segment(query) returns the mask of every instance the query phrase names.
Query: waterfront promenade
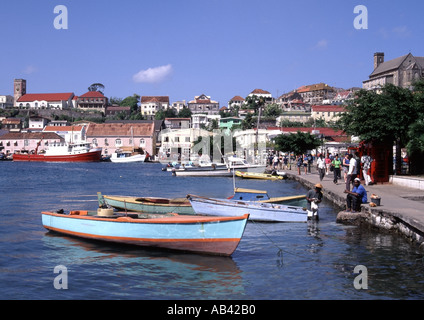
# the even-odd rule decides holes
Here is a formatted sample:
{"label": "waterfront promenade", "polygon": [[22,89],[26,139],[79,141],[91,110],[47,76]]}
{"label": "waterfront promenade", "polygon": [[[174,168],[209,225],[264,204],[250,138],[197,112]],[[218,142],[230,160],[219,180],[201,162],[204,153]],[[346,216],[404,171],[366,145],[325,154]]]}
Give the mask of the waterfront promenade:
{"label": "waterfront promenade", "polygon": [[[355,223],[367,223],[376,227],[401,233],[406,237],[424,247],[424,191],[419,188],[407,187],[399,184],[393,179],[396,183],[388,183],[365,186],[363,181],[361,182],[366,189],[369,201],[372,194],[375,194],[381,197],[380,206],[372,207],[368,203],[362,205],[362,210],[360,214],[345,213],[341,212],[336,219],[340,222]],[[340,208],[340,211],[344,211],[346,202],[345,185],[343,178],[339,181],[337,185],[333,183],[333,173],[331,172],[323,178],[321,182],[316,169],[311,169],[311,173],[298,175],[297,169],[292,166],[292,170],[285,170],[289,179],[298,181],[307,187],[312,188],[317,182],[322,184],[324,197],[330,200]],[[417,186],[424,183],[424,178],[416,177],[404,177],[404,184],[409,185]],[[408,179],[413,180],[414,183],[408,184]],[[415,183],[419,181],[420,184]]]}

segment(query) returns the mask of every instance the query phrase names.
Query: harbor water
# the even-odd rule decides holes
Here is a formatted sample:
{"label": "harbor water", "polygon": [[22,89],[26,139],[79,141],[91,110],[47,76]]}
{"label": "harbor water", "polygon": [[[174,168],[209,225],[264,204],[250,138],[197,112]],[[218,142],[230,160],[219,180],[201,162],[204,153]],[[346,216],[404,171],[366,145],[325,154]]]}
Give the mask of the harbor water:
{"label": "harbor water", "polygon": [[[162,164],[141,163],[125,164],[106,163],[26,163],[0,162],[0,299],[129,299],[152,300],[231,300],[338,299],[360,300],[379,299],[424,299],[424,261],[422,252],[402,236],[362,227],[341,225],[335,222],[338,209],[325,199],[320,206],[320,221],[304,223],[248,223],[243,237],[237,249],[231,257],[219,257],[118,245],[69,237],[46,231],[41,224],[41,211],[89,209],[97,209],[97,194],[172,197],[183,197],[188,194],[215,197],[227,197],[233,194],[233,186],[265,190],[273,197],[304,194],[308,191],[296,181],[276,181],[244,180],[239,178],[173,177],[170,172],[161,171]],[[67,288],[56,288],[57,266],[67,269]]]}

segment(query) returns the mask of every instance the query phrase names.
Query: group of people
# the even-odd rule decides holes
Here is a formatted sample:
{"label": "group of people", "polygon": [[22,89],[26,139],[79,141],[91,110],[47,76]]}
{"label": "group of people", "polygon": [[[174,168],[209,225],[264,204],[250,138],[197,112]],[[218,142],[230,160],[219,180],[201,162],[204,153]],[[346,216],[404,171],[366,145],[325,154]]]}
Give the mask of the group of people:
{"label": "group of people", "polygon": [[[349,153],[341,160],[337,154],[333,157],[329,155],[325,158],[320,154],[317,160],[317,167],[319,174],[320,181],[322,181],[325,175],[332,171],[333,173],[333,181],[336,185],[341,177],[341,170],[344,174],[346,199],[346,211],[351,212],[355,212],[360,211],[361,204],[368,202],[367,193],[359,177],[359,167],[361,166],[364,179],[366,186],[373,184],[369,173],[373,159],[365,153],[360,159],[357,152],[355,156]],[[315,189],[309,191],[306,197],[308,205],[308,216],[314,216],[314,208],[317,203],[321,202],[322,196],[322,185],[319,183],[314,186]]]}
{"label": "group of people", "polygon": [[366,186],[372,183],[370,174],[371,164],[373,161],[373,159],[365,153],[360,159],[357,152],[355,156],[351,154],[347,154],[341,159],[338,154],[333,156],[330,154],[325,158],[320,154],[317,160],[317,167],[319,174],[321,182],[326,174],[327,175],[331,172],[333,172],[333,182],[337,185],[339,178],[341,181],[341,172],[343,172],[344,177],[344,181],[348,190],[350,190],[350,185],[353,181],[359,174],[360,167],[362,171]]}

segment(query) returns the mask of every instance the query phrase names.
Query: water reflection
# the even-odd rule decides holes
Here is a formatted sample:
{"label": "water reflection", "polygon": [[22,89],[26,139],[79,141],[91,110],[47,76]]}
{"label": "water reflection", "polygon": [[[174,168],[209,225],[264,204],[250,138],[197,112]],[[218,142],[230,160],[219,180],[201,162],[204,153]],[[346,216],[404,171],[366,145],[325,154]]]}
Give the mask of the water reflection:
{"label": "water reflection", "polygon": [[[122,286],[123,279],[128,279],[126,291],[156,289],[142,298],[150,299],[163,298],[167,299],[190,297],[198,295],[215,298],[233,296],[242,296],[244,292],[244,287],[239,268],[230,257],[209,256],[197,254],[192,254],[161,250],[146,249],[134,246],[125,246],[91,240],[79,239],[61,235],[51,232],[47,232],[42,239],[43,243],[48,250],[45,258],[57,265],[63,265],[69,268],[70,273],[76,272],[73,277],[89,280],[100,276],[104,277],[104,273],[98,273],[104,268],[114,270],[106,276],[107,280],[104,284],[102,290],[112,286]],[[109,292],[104,297],[111,297],[119,293]]]}

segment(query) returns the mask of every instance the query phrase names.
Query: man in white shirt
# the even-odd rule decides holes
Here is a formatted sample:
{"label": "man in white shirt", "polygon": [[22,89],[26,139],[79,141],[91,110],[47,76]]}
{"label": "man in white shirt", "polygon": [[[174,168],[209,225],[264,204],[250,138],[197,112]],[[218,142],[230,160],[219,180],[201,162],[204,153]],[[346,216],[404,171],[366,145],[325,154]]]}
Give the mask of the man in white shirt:
{"label": "man in white shirt", "polygon": [[349,169],[347,175],[346,186],[346,190],[349,191],[351,190],[351,183],[353,182],[357,175],[357,163],[356,159],[350,154],[348,155],[349,161]]}
{"label": "man in white shirt", "polygon": [[326,166],[325,161],[322,154],[320,154],[318,159],[317,160],[317,168],[319,173],[320,181],[322,181],[325,175]]}

